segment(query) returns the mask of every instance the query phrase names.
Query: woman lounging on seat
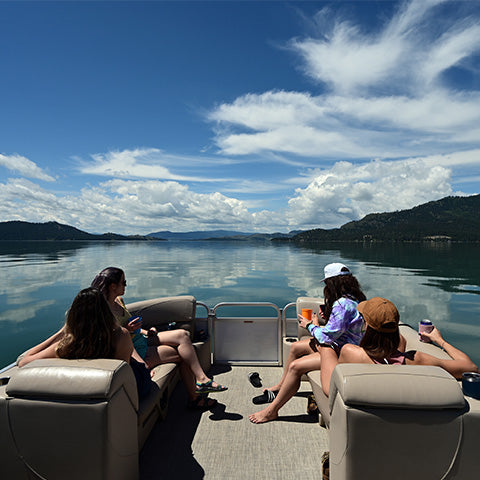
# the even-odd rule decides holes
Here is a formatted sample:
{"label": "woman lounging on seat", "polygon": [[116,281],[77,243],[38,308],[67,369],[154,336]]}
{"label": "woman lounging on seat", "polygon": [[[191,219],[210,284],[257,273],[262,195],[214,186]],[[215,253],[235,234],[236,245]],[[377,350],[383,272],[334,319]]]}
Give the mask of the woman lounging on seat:
{"label": "woman lounging on seat", "polygon": [[433,341],[449,355],[452,359],[441,359],[420,351],[413,351],[403,352],[399,348],[400,343],[399,324],[399,312],[393,303],[383,298],[376,297],[358,304],[357,310],[362,314],[367,326],[364,336],[359,346],[353,345],[346,345],[342,348],[339,359],[339,363],[372,363],[418,365],[431,365],[441,367],[459,380],[464,372],[478,372],[478,368],[468,356],[445,340],[438,329],[434,328],[432,332],[421,334],[422,339],[427,339]]}
{"label": "woman lounging on seat", "polygon": [[112,312],[120,325],[124,327],[131,333],[134,347],[133,357],[138,361],[144,363],[150,369],[165,363],[179,363],[180,370],[190,401],[190,406],[196,408],[210,408],[217,404],[215,400],[205,398],[207,393],[225,391],[226,387],[215,382],[206,375],[201,366],[187,330],[181,328],[179,329],[159,332],[153,327],[147,331],[141,329],[141,322],[139,317],[132,318],[126,307],[122,297],[124,295],[127,284],[123,270],[115,267],[108,267],[100,272],[93,280],[91,286],[99,289],[104,295]]}

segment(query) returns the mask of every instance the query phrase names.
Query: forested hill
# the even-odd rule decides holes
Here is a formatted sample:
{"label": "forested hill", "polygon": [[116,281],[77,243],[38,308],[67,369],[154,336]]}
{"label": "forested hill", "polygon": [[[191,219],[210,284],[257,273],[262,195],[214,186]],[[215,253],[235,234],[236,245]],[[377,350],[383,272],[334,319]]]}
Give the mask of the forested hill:
{"label": "forested hill", "polygon": [[465,197],[446,197],[440,200],[426,203],[408,210],[386,213],[370,214],[358,221],[352,221],[336,229],[317,229],[306,231],[294,236],[290,241],[295,242],[350,241],[421,241],[427,239],[461,241],[480,241],[480,195]]}
{"label": "forested hill", "polygon": [[9,241],[32,240],[49,240],[53,241],[70,240],[149,240],[148,238],[140,236],[125,236],[112,233],[108,233],[100,235],[90,234],[73,227],[55,222],[39,223],[34,223],[19,221],[9,221],[7,222],[0,222],[0,240]]}

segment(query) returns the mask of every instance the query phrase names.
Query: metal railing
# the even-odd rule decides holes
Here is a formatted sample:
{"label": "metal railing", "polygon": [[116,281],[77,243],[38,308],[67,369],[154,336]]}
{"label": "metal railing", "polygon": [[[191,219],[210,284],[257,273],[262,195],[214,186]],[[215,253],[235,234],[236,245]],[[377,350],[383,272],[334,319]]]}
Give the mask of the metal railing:
{"label": "metal railing", "polygon": [[[211,308],[204,303],[197,301],[197,305],[206,309],[208,322],[208,329],[210,333],[213,359],[215,363],[216,346],[216,323],[219,321],[242,321],[245,323],[250,323],[266,321],[276,321],[276,329],[277,333],[276,337],[277,355],[276,361],[272,363],[278,365],[282,365],[283,359],[282,360],[283,337],[285,337],[287,328],[287,311],[291,308],[296,306],[295,302],[290,303],[281,308],[271,302],[222,302]],[[217,314],[219,310],[226,307],[253,308],[271,308],[276,313],[272,316],[249,316],[243,315],[229,316],[221,316]],[[242,361],[234,362],[232,360],[231,364],[242,364]],[[195,317],[198,319],[204,318],[202,317]]]}

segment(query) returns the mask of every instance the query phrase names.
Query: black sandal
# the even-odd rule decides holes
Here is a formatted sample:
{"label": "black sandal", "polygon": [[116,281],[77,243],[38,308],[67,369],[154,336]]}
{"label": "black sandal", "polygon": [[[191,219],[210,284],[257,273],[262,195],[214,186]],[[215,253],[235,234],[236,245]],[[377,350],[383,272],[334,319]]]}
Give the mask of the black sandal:
{"label": "black sandal", "polygon": [[203,395],[198,395],[194,400],[190,400],[187,405],[189,409],[205,411],[210,409],[214,407],[219,403],[216,399],[213,399]]}
{"label": "black sandal", "polygon": [[258,405],[259,404],[271,403],[276,397],[278,393],[270,390],[264,390],[264,394],[254,397],[252,400],[253,403]]}
{"label": "black sandal", "polygon": [[252,372],[248,374],[248,377],[250,382],[255,388],[259,388],[263,386],[262,385],[261,379],[258,372]]}

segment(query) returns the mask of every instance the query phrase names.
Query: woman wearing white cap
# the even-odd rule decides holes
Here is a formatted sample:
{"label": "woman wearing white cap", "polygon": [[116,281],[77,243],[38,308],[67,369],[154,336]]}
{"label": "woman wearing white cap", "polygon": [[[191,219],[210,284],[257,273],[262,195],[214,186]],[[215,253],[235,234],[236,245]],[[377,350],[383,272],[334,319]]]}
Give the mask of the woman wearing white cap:
{"label": "woman wearing white cap", "polygon": [[301,376],[307,372],[320,369],[322,388],[328,396],[330,379],[333,370],[338,362],[338,355],[342,346],[348,343],[359,344],[363,334],[363,320],[356,308],[358,303],[366,299],[357,280],[346,266],[340,263],[332,263],[324,267],[324,293],[325,309],[320,314],[328,322],[321,327],[317,314],[313,314],[311,321],[299,315],[300,325],[307,329],[313,338],[298,341],[292,344],[282,377],[277,385],[264,390],[263,394],[253,399],[254,404],[272,403],[264,409],[248,417],[254,423],[263,423],[277,418],[279,409],[297,392],[300,385]]}
{"label": "woman wearing white cap", "polygon": [[399,312],[392,302],[380,297],[375,297],[369,300],[361,302],[357,308],[362,315],[367,326],[364,336],[359,345],[347,345],[341,350],[339,363],[366,363],[389,364],[426,365],[440,366],[456,378],[462,378],[463,372],[478,372],[478,368],[467,355],[444,340],[436,327],[429,333],[422,332],[422,338],[431,340],[444,349],[451,359],[441,359],[420,351],[413,351],[403,352],[404,348],[400,347],[401,337],[398,326],[399,320]]}

